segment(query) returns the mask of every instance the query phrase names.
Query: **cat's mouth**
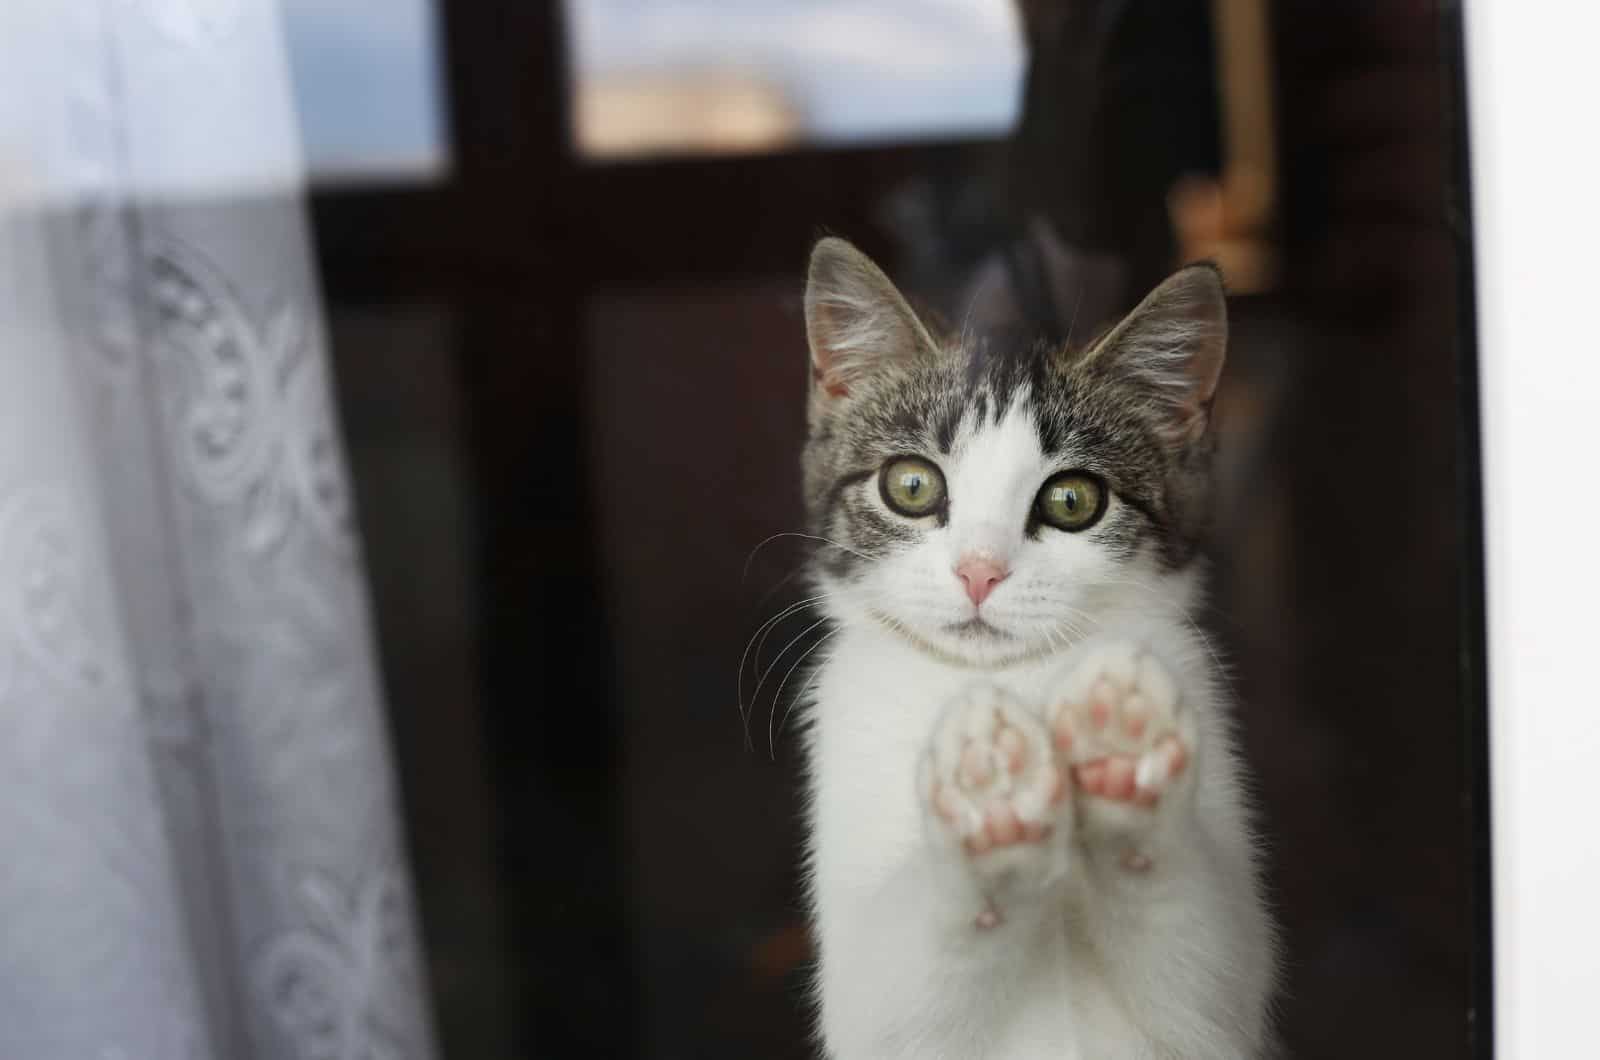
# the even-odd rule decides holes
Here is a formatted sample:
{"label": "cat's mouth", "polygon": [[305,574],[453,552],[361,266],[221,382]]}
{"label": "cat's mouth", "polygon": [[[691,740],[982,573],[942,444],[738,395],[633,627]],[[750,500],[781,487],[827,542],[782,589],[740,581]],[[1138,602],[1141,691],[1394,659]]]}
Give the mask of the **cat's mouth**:
{"label": "cat's mouth", "polygon": [[945,626],[946,632],[964,639],[983,639],[1016,640],[1014,635],[991,624],[978,615],[964,621]]}
{"label": "cat's mouth", "polygon": [[1052,643],[1033,644],[1024,636],[1001,628],[977,616],[962,621],[928,627],[925,632],[916,630],[882,612],[869,608],[869,613],[891,631],[903,637],[916,647],[947,664],[988,670],[999,669],[1049,654],[1055,649]]}

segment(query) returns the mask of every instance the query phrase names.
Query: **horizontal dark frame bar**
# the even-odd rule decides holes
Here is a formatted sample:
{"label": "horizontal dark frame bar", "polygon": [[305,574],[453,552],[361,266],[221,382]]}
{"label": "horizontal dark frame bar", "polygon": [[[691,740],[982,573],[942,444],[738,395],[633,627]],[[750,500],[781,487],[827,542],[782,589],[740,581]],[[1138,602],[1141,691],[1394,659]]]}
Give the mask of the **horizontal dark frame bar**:
{"label": "horizontal dark frame bar", "polygon": [[517,288],[556,272],[563,287],[604,288],[659,285],[663,279],[703,282],[801,270],[809,243],[825,230],[847,233],[871,250],[885,249],[884,219],[879,212],[884,194],[911,179],[936,172],[980,168],[996,161],[1004,145],[994,140],[962,140],[883,147],[812,150],[761,156],[679,158],[587,164],[551,157],[541,187],[522,189],[496,178],[475,181],[470,173],[428,186],[312,189],[311,206],[317,250],[329,294],[339,299],[382,300],[447,295],[455,291]]}

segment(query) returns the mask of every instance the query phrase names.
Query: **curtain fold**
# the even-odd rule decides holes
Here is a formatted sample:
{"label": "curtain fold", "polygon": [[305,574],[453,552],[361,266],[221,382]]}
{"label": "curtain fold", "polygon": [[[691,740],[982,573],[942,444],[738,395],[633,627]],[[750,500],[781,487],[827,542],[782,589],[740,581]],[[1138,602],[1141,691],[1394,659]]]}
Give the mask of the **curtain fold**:
{"label": "curtain fold", "polygon": [[0,8],[0,1058],[422,1060],[434,1052],[352,502],[333,406],[325,337],[300,192],[302,176],[275,3],[268,0],[12,0]]}

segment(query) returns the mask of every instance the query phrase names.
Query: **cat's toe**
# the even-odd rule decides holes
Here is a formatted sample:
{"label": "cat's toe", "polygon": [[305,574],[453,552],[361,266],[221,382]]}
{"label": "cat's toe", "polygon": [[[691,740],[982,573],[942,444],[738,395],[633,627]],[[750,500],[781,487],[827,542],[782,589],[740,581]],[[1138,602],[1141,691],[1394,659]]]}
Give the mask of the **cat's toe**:
{"label": "cat's toe", "polygon": [[1040,843],[1054,832],[1069,788],[1064,767],[1051,752],[1048,733],[1041,719],[1000,688],[984,685],[970,690],[944,711],[922,764],[922,797],[938,827],[973,859],[1000,851]]}
{"label": "cat's toe", "polygon": [[1155,655],[1128,641],[1115,641],[1092,649],[1063,680],[1061,694],[1049,711],[1052,742],[1070,763],[1072,778],[1084,795],[1136,807],[1152,808],[1185,771],[1192,753],[1191,724],[1183,714],[1179,686],[1173,674]]}

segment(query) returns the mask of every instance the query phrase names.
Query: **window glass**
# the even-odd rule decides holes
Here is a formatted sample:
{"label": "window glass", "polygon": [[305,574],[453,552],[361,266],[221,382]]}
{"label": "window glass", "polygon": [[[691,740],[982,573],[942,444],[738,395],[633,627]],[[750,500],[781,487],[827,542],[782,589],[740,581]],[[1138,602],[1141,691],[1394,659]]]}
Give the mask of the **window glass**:
{"label": "window glass", "polygon": [[439,65],[441,59],[433,0],[281,0],[281,11],[306,159],[312,178],[319,181],[412,180],[437,177],[448,164],[449,148]]}
{"label": "window glass", "polygon": [[1014,6],[1007,0],[889,0],[868,4],[842,0],[567,0],[573,47],[575,130],[580,151],[595,158],[667,152],[748,152],[801,144],[841,144],[997,134],[1012,125],[1023,56]]}

